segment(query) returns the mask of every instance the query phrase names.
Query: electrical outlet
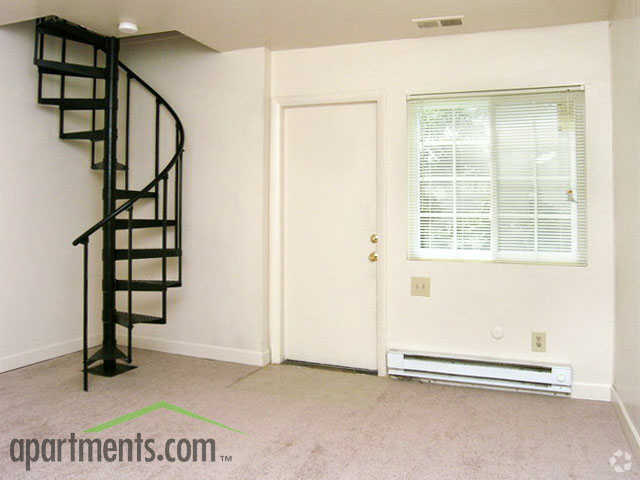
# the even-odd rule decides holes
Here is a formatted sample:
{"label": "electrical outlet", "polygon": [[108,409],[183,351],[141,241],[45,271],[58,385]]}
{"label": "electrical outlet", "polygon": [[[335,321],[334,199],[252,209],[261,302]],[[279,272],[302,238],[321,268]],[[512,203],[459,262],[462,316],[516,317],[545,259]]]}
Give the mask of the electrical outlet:
{"label": "electrical outlet", "polygon": [[419,296],[430,297],[430,277],[411,277],[411,296]]}
{"label": "electrical outlet", "polygon": [[531,343],[531,348],[533,352],[546,352],[546,332],[532,332]]}

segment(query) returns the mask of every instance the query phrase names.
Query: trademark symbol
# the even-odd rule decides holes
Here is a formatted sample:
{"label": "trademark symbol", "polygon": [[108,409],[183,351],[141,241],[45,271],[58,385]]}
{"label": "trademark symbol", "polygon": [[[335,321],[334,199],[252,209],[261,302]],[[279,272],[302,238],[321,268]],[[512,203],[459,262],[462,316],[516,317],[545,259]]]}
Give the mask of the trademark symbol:
{"label": "trademark symbol", "polygon": [[230,456],[224,455],[220,455],[219,457],[221,462],[225,463],[232,462],[232,456],[228,455]]}

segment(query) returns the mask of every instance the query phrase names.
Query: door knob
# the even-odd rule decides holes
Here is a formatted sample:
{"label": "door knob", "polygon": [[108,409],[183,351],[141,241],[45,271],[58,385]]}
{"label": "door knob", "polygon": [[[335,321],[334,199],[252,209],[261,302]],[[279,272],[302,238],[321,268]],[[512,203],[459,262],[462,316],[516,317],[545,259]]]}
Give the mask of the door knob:
{"label": "door knob", "polygon": [[374,233],[370,237],[370,242],[375,244],[378,243],[379,239],[378,235]]}
{"label": "door knob", "polygon": [[377,262],[379,257],[378,256],[377,252],[371,252],[368,257],[369,261],[372,262]]}

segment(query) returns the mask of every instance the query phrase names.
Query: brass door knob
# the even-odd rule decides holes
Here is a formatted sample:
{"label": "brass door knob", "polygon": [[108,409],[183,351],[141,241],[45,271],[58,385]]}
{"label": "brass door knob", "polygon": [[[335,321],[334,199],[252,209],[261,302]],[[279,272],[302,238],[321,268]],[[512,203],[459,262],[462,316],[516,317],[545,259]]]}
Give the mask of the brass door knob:
{"label": "brass door knob", "polygon": [[379,239],[378,235],[374,233],[370,237],[370,242],[375,244],[378,243]]}
{"label": "brass door knob", "polygon": [[378,256],[377,252],[371,252],[368,257],[369,261],[372,262],[377,262],[379,257]]}

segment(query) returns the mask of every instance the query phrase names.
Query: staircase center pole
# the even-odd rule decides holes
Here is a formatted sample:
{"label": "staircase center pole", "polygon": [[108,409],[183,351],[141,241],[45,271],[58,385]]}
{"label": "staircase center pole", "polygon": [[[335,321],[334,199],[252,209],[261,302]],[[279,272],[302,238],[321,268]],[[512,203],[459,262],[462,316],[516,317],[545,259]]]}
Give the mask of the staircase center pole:
{"label": "staircase center pole", "polygon": [[[107,47],[105,93],[107,104],[105,111],[104,174],[103,199],[103,217],[109,216],[116,207],[115,195],[117,175],[116,165],[117,139],[117,117],[118,101],[117,97],[119,40],[113,36],[106,39]],[[103,228],[103,350],[106,358],[103,363],[104,373],[114,373],[116,369],[116,359],[115,288],[115,255],[116,243],[114,222],[108,222]]]}

